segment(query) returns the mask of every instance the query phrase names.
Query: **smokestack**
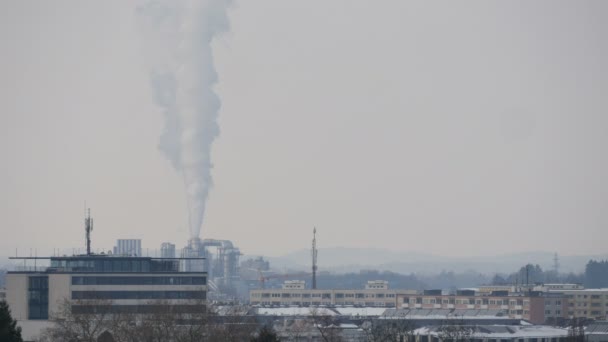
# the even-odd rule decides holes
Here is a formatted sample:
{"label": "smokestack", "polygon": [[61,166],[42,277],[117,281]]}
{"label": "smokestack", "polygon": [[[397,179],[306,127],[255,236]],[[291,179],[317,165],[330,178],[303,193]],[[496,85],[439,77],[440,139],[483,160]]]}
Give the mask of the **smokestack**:
{"label": "smokestack", "polygon": [[164,113],[165,127],[161,137],[159,147],[183,178],[187,199],[189,218],[190,237],[199,237],[209,191],[212,186],[211,164],[211,145],[220,132],[217,119],[221,101],[212,89],[217,82],[217,75],[214,67],[211,44],[214,38],[229,29],[227,10],[231,0],[151,0],[138,9],[146,49],[145,56],[153,59],[151,69],[151,81],[155,100]]}

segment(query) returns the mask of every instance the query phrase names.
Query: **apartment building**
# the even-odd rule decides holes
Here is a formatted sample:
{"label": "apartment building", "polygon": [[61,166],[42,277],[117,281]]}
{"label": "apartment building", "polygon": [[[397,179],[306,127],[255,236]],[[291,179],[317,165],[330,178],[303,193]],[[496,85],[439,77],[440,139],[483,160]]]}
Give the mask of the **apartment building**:
{"label": "apartment building", "polygon": [[564,295],[565,308],[562,308],[563,317],[568,318],[572,317],[583,318],[587,318],[599,320],[605,320],[608,316],[608,288],[603,288],[601,289],[566,290],[558,291]]}
{"label": "apartment building", "polygon": [[303,281],[286,281],[281,289],[258,289],[250,291],[250,304],[254,305],[277,306],[312,306],[323,305],[327,306],[340,305],[368,306],[373,307],[396,307],[397,303],[397,293],[418,293],[414,290],[392,290],[388,288],[388,282],[371,281],[367,283],[364,289],[328,289],[324,290],[318,289],[305,289],[305,285]]}
{"label": "apartment building", "polygon": [[538,293],[520,294],[510,294],[506,291],[494,292],[488,295],[479,293],[472,290],[467,290],[459,291],[455,294],[447,295],[441,294],[440,290],[427,290],[420,294],[407,294],[399,293],[397,296],[397,308],[408,309],[444,309],[475,310],[502,310],[508,313],[510,318],[520,319],[524,319],[536,324],[541,324],[545,322],[545,297]]}

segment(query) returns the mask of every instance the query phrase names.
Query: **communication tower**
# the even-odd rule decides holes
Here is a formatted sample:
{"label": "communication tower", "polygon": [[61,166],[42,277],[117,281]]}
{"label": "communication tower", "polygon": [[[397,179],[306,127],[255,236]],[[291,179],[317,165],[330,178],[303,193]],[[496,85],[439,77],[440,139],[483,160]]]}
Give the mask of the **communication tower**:
{"label": "communication tower", "polygon": [[90,236],[93,229],[93,220],[91,217],[90,212],[90,208],[89,208],[85,210],[85,222],[86,242],[86,250],[87,255],[91,255],[91,241]]}
{"label": "communication tower", "polygon": [[317,256],[316,235],[316,227],[314,227],[313,230],[312,251],[311,250],[312,258],[312,289],[316,289],[317,285],[316,279],[317,263]]}

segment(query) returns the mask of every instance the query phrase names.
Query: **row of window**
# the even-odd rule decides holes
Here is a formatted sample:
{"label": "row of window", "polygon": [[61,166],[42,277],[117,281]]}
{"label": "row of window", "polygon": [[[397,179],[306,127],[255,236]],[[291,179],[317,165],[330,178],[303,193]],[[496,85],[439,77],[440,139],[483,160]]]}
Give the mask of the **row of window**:
{"label": "row of window", "polygon": [[507,299],[501,300],[468,298],[464,299],[457,299],[451,298],[447,299],[437,298],[409,297],[403,297],[402,301],[403,303],[420,304],[451,304],[462,305],[466,304],[471,305],[507,305],[514,306],[516,305],[525,306],[529,305],[529,300],[511,300]]}
{"label": "row of window", "polygon": [[177,272],[179,268],[179,264],[177,260],[155,260],[136,258],[115,258],[105,257],[107,258],[93,259],[55,259],[51,260],[51,268],[61,271],[82,272],[104,272],[108,273],[117,272]]}
{"label": "row of window", "polygon": [[[252,293],[251,297],[274,298],[297,298],[301,297],[306,298],[321,298],[328,299],[332,297],[331,293],[271,293]],[[395,294],[385,294],[379,293],[375,294],[357,293],[336,293],[334,298],[395,298]]]}
{"label": "row of window", "polygon": [[72,285],[206,285],[206,277],[200,276],[173,276],[169,277],[165,276],[144,276],[140,277],[118,276],[109,276],[103,277],[99,276],[72,276]]}
{"label": "row of window", "polygon": [[123,313],[152,314],[163,313],[204,313],[206,308],[202,305],[72,305],[72,313],[77,314],[83,314],[106,313],[112,314]]}
{"label": "row of window", "polygon": [[[367,306],[371,305],[377,307],[393,307],[396,305],[391,302],[376,302],[372,303],[366,302],[357,302],[351,301],[353,302],[349,302],[339,303],[339,305],[356,305]],[[290,305],[307,306],[314,305],[312,306],[323,305],[332,305],[332,303],[328,301],[306,301],[302,302],[298,301],[293,301],[288,304]],[[251,304],[254,305],[274,305],[278,306],[286,304],[278,301],[252,301]]]}
{"label": "row of window", "polygon": [[105,299],[109,300],[128,299],[206,299],[206,291],[72,291],[72,299]]}

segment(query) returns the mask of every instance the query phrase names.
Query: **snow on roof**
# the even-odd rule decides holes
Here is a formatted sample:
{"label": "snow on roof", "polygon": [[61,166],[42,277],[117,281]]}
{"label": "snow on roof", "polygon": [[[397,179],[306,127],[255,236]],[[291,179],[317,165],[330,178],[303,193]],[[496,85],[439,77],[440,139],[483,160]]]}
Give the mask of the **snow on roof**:
{"label": "snow on roof", "polygon": [[[568,335],[568,329],[547,326],[529,325],[522,326],[500,325],[489,325],[487,326],[468,326],[469,328],[474,329],[472,336],[476,338],[508,339],[513,338],[543,338],[564,337]],[[414,335],[431,335],[436,336],[441,334],[440,327],[434,326],[432,327],[425,327],[419,328],[414,331]]]}
{"label": "snow on roof", "polygon": [[316,311],[316,315],[323,316],[335,316],[338,314],[333,310],[328,308],[318,307],[320,308],[308,307],[272,307],[268,308],[264,307],[259,307],[261,308],[257,308],[257,315],[282,316],[312,316],[314,311]]}
{"label": "snow on roof", "polygon": [[386,310],[386,308],[376,307],[338,307],[334,309],[340,314],[344,316],[379,316],[383,314]]}
{"label": "snow on roof", "polygon": [[510,319],[504,310],[490,309],[476,309],[464,310],[456,309],[452,311],[444,309],[388,309],[382,314],[382,318],[397,318],[420,319],[498,319]]}

